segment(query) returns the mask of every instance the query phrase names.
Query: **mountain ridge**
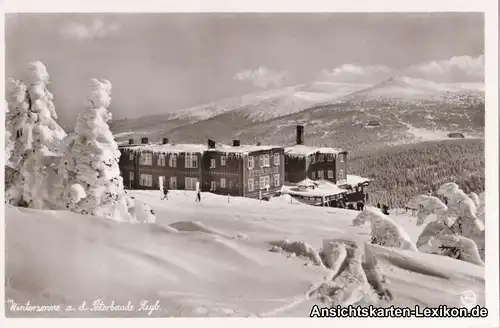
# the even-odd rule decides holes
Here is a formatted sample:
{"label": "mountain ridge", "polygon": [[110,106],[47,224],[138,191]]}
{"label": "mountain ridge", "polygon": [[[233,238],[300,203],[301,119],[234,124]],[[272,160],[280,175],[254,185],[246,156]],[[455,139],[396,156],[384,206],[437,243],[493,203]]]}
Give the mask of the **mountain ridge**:
{"label": "mountain ridge", "polygon": [[[206,138],[213,138],[222,142],[238,138],[243,142],[252,143],[258,141],[265,143],[286,144],[294,140],[294,126],[299,123],[306,124],[309,137],[314,143],[333,144],[344,147],[375,146],[377,142],[384,146],[393,144],[435,139],[438,133],[441,138],[446,138],[446,132],[461,132],[471,136],[481,136],[484,130],[484,86],[480,83],[441,83],[402,76],[395,76],[374,85],[357,85],[322,81],[253,93],[247,96],[228,98],[236,102],[226,101],[227,107],[214,112],[206,111],[197,117],[193,108],[181,111],[173,118],[167,114],[163,118],[168,118],[161,127],[150,123],[148,131],[133,131],[131,135],[136,136],[139,132],[150,137],[151,141],[159,140],[163,135],[178,142],[205,142]],[[380,126],[373,129],[366,126],[369,121],[378,121]],[[415,135],[428,133],[435,135],[431,138]],[[194,108],[206,108],[199,106]]]}

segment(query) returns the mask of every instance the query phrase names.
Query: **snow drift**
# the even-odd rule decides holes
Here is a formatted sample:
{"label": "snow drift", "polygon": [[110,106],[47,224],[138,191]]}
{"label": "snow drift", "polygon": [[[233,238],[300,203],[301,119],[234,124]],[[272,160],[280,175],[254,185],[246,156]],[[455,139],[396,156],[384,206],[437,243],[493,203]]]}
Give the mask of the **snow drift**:
{"label": "snow drift", "polygon": [[[194,192],[172,191],[167,202],[160,202],[157,191],[132,191],[132,196],[139,201],[151,204],[158,222],[147,225],[127,225],[99,217],[85,216],[65,211],[36,210],[6,206],[6,297],[22,305],[29,300],[33,304],[70,304],[76,306],[100,298],[108,305],[113,300],[121,305],[130,301],[136,305],[142,300],[159,301],[161,310],[151,312],[151,316],[215,317],[228,316],[309,316],[312,304],[370,304],[408,306],[436,306],[442,304],[459,307],[460,293],[465,290],[475,291],[479,304],[484,305],[484,267],[446,257],[369,244],[369,227],[352,227],[352,221],[358,212],[331,208],[300,206],[278,202],[261,202],[252,199],[234,198],[229,204],[226,197],[205,193],[201,203],[194,203]],[[286,239],[306,242],[312,249],[320,250],[322,238],[337,245],[323,252],[330,255],[332,266],[303,265],[312,262],[308,257],[288,257],[268,251],[268,240]],[[110,312],[76,312],[64,312],[63,316],[91,317],[109,316]],[[394,216],[412,236],[418,236],[420,227],[404,223],[408,218]],[[7,308],[7,316],[62,316],[57,313],[19,313]],[[112,312],[111,315],[132,317],[149,316],[146,311]],[[201,220],[208,232],[200,232],[192,223],[177,223]],[[239,233],[249,236],[248,240],[226,238]]]}

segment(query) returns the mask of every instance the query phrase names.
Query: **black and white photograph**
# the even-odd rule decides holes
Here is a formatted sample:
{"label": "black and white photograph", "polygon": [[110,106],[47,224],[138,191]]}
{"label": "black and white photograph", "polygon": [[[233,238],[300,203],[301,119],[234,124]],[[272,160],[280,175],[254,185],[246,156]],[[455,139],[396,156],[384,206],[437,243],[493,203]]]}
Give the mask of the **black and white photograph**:
{"label": "black and white photograph", "polygon": [[498,296],[498,280],[490,285],[487,270],[498,272],[498,244],[498,204],[492,205],[487,193],[498,192],[498,179],[487,170],[487,161],[498,171],[498,154],[496,125],[488,127],[488,114],[498,111],[497,103],[490,103],[485,95],[499,92],[487,84],[489,73],[497,77],[497,66],[487,66],[485,12],[407,12],[7,12],[4,16],[5,44],[5,191],[5,318],[17,318],[363,318],[475,318],[487,328],[498,323]]}

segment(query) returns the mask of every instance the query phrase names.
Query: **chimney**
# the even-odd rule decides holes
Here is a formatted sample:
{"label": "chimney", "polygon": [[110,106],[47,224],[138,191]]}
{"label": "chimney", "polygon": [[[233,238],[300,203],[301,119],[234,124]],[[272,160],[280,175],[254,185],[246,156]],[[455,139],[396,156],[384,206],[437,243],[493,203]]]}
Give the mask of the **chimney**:
{"label": "chimney", "polygon": [[144,144],[148,144],[149,142],[148,138],[147,137],[143,137],[141,140],[141,143]]}
{"label": "chimney", "polygon": [[134,139],[130,138],[132,139],[129,139],[128,144],[130,145],[134,144]]}
{"label": "chimney", "polygon": [[215,147],[215,141],[211,139],[208,139],[208,145],[209,149],[214,149]]}
{"label": "chimney", "polygon": [[296,144],[299,145],[303,145],[304,141],[303,134],[304,136],[304,126],[302,125],[297,125],[296,128]]}
{"label": "chimney", "polygon": [[233,140],[233,146],[235,147],[239,147],[240,145],[240,140]]}
{"label": "chimney", "polygon": [[162,140],[162,144],[164,144],[164,145],[169,143],[169,139],[167,138],[163,138]]}

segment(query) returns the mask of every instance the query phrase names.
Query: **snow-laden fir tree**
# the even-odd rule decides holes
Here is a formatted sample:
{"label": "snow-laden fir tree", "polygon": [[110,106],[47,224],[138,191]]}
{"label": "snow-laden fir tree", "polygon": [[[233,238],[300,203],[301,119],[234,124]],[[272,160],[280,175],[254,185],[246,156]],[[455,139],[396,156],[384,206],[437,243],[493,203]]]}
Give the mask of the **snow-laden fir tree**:
{"label": "snow-laden fir tree", "polygon": [[[24,88],[21,82],[14,83],[12,98],[21,105],[15,109],[11,123],[12,129],[16,129],[15,136],[15,150],[12,157],[14,166],[19,172],[14,182],[7,191],[6,200],[10,203],[16,205],[24,205],[35,208],[46,208],[51,201],[51,188],[52,180],[56,174],[54,170],[60,154],[59,150],[62,142],[66,135],[65,131],[58,125],[52,93],[46,88],[49,81],[49,75],[43,63],[36,61],[28,64],[28,86],[25,93],[26,97],[24,102],[22,95]],[[27,113],[25,113],[27,103]]]}
{"label": "snow-laden fir tree", "polygon": [[5,123],[6,127],[5,132],[5,165],[11,167],[10,159],[13,148],[13,143],[11,139],[11,134],[9,130],[7,129],[7,125],[9,113],[9,108],[8,103],[6,100],[4,105],[5,109]]}
{"label": "snow-laden fir tree", "polygon": [[[112,218],[118,221],[144,221],[134,215],[133,206],[135,202],[127,197],[123,188],[123,183],[118,164],[120,153],[117,145],[107,123],[111,118],[111,113],[106,109],[110,104],[111,83],[106,80],[99,80],[94,78],[90,80],[88,94],[85,100],[86,109],[78,116],[74,134],[68,138],[64,155],[61,161],[59,171],[62,176],[61,186],[63,191],[62,196],[63,207],[74,212],[82,214]],[[154,221],[154,214],[150,220]]]}
{"label": "snow-laden fir tree", "polygon": [[24,128],[28,119],[28,114],[29,104],[26,84],[21,81],[9,78],[6,84],[7,89],[6,98],[7,104],[5,121],[6,135],[6,147],[10,147],[10,149],[6,149],[6,165],[16,170],[20,170],[20,165],[26,150],[26,143],[24,138],[22,138]]}

